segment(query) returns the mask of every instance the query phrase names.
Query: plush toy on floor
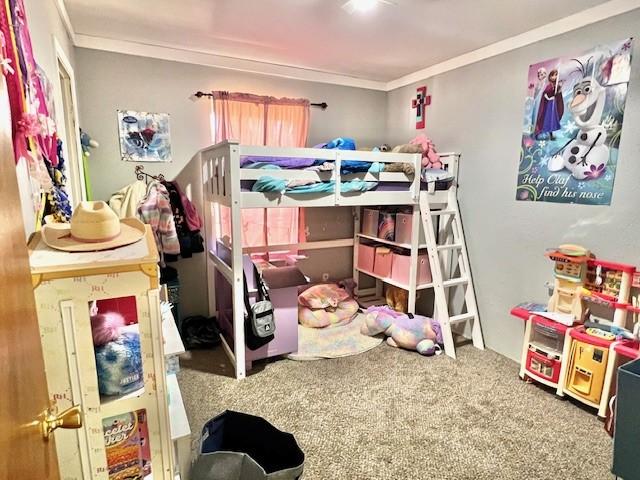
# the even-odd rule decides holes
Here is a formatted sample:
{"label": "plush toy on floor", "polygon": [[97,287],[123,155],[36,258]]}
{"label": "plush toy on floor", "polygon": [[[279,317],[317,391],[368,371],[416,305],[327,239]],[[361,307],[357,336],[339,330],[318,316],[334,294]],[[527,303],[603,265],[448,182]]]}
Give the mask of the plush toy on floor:
{"label": "plush toy on floor", "polygon": [[408,291],[404,289],[391,285],[387,285],[385,293],[385,298],[388,306],[397,312],[408,313]]}
{"label": "plush toy on floor", "polygon": [[443,342],[441,328],[438,322],[430,318],[418,315],[412,316],[397,312],[386,306],[373,306],[366,310],[365,320],[361,328],[361,334],[371,336],[383,333],[387,336],[387,342],[390,346],[413,350],[423,355],[429,356],[438,352]]}

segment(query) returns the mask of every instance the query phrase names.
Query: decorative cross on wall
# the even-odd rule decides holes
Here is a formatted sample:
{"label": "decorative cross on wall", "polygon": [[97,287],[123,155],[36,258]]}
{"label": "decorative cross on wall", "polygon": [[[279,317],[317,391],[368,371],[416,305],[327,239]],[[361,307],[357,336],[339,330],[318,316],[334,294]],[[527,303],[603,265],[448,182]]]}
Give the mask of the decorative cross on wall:
{"label": "decorative cross on wall", "polygon": [[412,108],[416,109],[416,129],[424,129],[426,124],[426,107],[431,104],[431,95],[427,95],[427,86],[417,87],[417,93],[416,98],[412,100]]}

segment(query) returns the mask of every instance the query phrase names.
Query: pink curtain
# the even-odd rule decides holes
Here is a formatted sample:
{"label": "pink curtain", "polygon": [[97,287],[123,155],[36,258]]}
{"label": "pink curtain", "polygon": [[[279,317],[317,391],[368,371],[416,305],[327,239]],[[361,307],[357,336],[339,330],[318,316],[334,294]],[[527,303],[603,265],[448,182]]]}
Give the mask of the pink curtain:
{"label": "pink curtain", "polygon": [[[309,101],[304,99],[293,99],[268,97],[249,94],[213,91],[213,128],[216,143],[227,139],[234,140],[246,145],[260,145],[290,147],[302,147],[306,146],[310,118]],[[273,209],[248,209],[242,211],[242,236],[243,246],[256,246],[286,244],[295,244],[306,240],[303,209],[291,208],[275,208]],[[230,235],[230,214],[227,208],[221,207],[220,216],[222,235]]]}

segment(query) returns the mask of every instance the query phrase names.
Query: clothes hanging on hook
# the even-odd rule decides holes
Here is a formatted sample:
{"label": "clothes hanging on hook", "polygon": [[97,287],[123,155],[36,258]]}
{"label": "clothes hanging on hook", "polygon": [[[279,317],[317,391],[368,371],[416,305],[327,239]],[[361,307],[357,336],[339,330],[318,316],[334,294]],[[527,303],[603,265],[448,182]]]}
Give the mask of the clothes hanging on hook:
{"label": "clothes hanging on hook", "polygon": [[[181,191],[176,181],[170,182],[164,181],[163,184],[169,193],[169,196],[178,238],[180,245],[180,255],[184,258],[190,258],[195,253],[199,253],[204,252],[204,242],[199,230],[201,223],[195,208],[187,198]],[[167,255],[165,257],[165,261],[172,261],[177,260]]]}
{"label": "clothes hanging on hook", "polygon": [[148,184],[146,196],[141,202],[138,208],[138,213],[143,222],[151,226],[161,258],[161,265],[164,266],[164,254],[175,255],[180,254],[180,245],[179,243],[168,191],[162,183],[154,180]]}
{"label": "clothes hanging on hook", "polygon": [[138,207],[140,203],[145,197],[147,193],[147,184],[141,180],[136,180],[136,181],[124,187],[113,194],[108,202],[109,206],[115,211],[119,218],[138,217]]}

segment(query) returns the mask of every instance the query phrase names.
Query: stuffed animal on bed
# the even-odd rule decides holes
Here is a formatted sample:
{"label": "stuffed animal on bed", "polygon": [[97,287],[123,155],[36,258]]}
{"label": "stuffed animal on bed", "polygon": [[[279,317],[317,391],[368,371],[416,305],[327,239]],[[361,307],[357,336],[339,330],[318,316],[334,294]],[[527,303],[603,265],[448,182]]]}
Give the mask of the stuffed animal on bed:
{"label": "stuffed animal on bed", "polygon": [[[413,164],[409,163],[385,163],[384,171],[389,172],[403,172],[408,175],[413,175],[415,171]],[[396,146],[392,149],[392,153],[409,153],[413,154],[418,153],[422,154],[423,153],[421,145],[404,144]]]}
{"label": "stuffed animal on bed", "polygon": [[397,312],[386,306],[374,306],[368,308],[365,313],[365,320],[361,327],[361,334],[371,336],[383,333],[387,336],[387,345],[411,350],[415,350],[419,353],[427,356],[435,354],[443,343],[440,325],[436,320],[419,315],[411,316]]}
{"label": "stuffed animal on bed", "polygon": [[443,164],[438,153],[437,152],[433,143],[426,135],[421,134],[410,141],[410,144],[420,146],[422,151],[422,167],[429,169],[443,169]]}

